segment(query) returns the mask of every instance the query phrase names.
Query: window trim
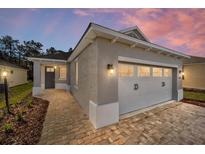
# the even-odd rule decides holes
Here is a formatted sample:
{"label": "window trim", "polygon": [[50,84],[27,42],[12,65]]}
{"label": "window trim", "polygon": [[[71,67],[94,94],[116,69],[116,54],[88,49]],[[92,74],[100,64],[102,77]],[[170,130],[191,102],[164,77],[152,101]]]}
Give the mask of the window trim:
{"label": "window trim", "polygon": [[[140,78],[147,77],[151,77],[152,76],[151,71],[151,67],[150,66],[140,65],[138,66],[137,67],[137,77],[142,77]],[[140,67],[144,67],[149,68],[149,75],[148,76],[144,76],[140,75]]]}
{"label": "window trim", "polygon": [[[169,78],[172,77],[172,69],[170,68],[163,68],[163,77]],[[170,72],[169,76],[165,76],[164,70],[166,69],[171,71]]]}
{"label": "window trim", "polygon": [[[66,80],[67,78],[67,70],[66,66],[60,66],[59,69],[59,80]],[[61,78],[61,70],[64,69],[65,69],[65,78]]]}
{"label": "window trim", "polygon": [[[119,77],[133,77],[134,75],[134,67],[136,67],[132,64],[120,63],[118,67],[119,70],[118,71]],[[129,74],[124,75],[126,74],[122,75],[121,74],[120,69],[120,65],[124,65],[128,67],[126,69],[130,70],[129,69],[130,66],[131,68],[131,74],[127,75]],[[128,70],[127,74],[129,72]]]}
{"label": "window trim", "polygon": [[79,66],[78,59],[76,59],[75,62],[75,87],[78,87],[79,81]]}
{"label": "window trim", "polygon": [[[163,68],[161,67],[152,67],[152,77],[163,77]],[[155,76],[154,73],[154,69],[161,69],[161,76]]]}

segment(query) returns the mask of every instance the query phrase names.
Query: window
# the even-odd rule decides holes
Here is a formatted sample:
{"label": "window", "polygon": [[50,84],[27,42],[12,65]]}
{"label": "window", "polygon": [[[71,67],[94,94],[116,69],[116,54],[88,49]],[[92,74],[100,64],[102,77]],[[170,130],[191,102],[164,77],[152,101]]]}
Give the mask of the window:
{"label": "window", "polygon": [[119,64],[119,76],[124,77],[129,77],[133,76],[134,70],[134,66],[129,64]]}
{"label": "window", "polygon": [[46,70],[46,72],[54,72],[56,70],[52,67],[47,67]]}
{"label": "window", "polygon": [[138,69],[138,76],[141,77],[149,77],[150,75],[150,67],[146,66],[139,66]]}
{"label": "window", "polygon": [[75,85],[78,85],[78,61],[76,61],[75,64]]}
{"label": "window", "polygon": [[162,77],[162,68],[161,68],[155,67],[157,68],[153,68],[153,77]]}
{"label": "window", "polygon": [[59,80],[66,80],[66,67],[65,66],[61,66],[60,69]]}
{"label": "window", "polygon": [[164,69],[164,77],[171,77],[172,73],[171,69]]}

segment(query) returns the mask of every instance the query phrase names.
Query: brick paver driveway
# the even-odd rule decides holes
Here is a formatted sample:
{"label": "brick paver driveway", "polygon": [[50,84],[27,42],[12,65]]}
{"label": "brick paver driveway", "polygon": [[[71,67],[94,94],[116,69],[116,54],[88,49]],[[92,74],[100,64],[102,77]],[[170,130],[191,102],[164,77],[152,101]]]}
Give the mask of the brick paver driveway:
{"label": "brick paver driveway", "polygon": [[89,121],[87,116],[80,107],[71,94],[61,90],[49,90],[44,93],[41,97],[50,101],[50,102],[46,118],[44,124],[42,135],[39,144],[205,144],[205,108],[188,104],[180,103],[174,103],[160,107],[154,109],[122,120],[117,124],[96,130],[94,129]]}

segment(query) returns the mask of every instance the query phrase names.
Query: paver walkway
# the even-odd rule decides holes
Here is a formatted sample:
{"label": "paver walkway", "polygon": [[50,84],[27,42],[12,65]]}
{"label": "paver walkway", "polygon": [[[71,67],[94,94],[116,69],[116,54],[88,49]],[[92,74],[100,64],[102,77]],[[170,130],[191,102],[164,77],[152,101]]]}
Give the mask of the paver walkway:
{"label": "paver walkway", "polygon": [[205,144],[205,108],[189,104],[181,103],[180,102],[162,106],[146,112],[122,120],[118,123],[110,126],[95,130],[89,121],[87,116],[75,100],[70,93],[66,93],[65,91],[61,90],[47,90],[41,97],[50,101],[49,107],[47,113],[41,138],[39,144]]}

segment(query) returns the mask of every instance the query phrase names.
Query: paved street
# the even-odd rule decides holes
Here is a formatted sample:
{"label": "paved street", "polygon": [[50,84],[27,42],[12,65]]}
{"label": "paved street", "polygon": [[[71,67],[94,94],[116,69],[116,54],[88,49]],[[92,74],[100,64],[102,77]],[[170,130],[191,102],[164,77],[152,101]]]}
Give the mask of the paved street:
{"label": "paved street", "polygon": [[89,121],[88,117],[83,111],[71,94],[62,90],[47,90],[41,97],[46,100],[50,101],[42,133],[41,139],[39,144],[205,144],[205,108],[189,104],[181,103],[180,102],[168,104],[154,109],[122,120],[118,123],[110,126],[95,130]]}

